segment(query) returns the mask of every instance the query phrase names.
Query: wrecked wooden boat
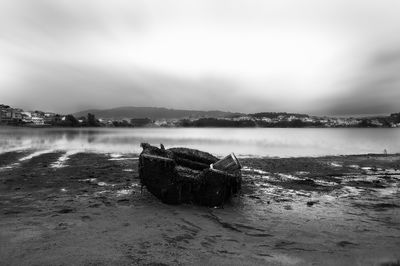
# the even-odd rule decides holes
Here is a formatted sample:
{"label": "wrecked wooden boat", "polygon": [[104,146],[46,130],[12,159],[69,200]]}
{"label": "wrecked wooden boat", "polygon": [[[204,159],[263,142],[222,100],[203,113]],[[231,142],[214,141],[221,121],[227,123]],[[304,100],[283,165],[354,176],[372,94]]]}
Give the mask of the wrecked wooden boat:
{"label": "wrecked wooden boat", "polygon": [[208,206],[220,206],[234,195],[239,192],[241,185],[241,167],[240,163],[233,153],[221,160],[206,152],[187,148],[175,148],[165,149],[163,145],[159,148],[146,143],[141,143],[143,150],[139,158],[139,173],[141,184],[149,191],[163,202],[169,204],[191,203]]}

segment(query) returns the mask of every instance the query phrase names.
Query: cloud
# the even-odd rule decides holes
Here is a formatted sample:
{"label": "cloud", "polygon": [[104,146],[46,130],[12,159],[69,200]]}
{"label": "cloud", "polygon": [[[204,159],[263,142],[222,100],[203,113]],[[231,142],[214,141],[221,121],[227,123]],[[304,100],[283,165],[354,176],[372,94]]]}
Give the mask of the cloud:
{"label": "cloud", "polygon": [[81,109],[94,108],[109,108],[117,106],[151,106],[187,109],[199,109],[212,110],[217,109],[234,111],[242,109],[253,99],[246,99],[246,93],[230,81],[211,76],[198,79],[193,79],[178,77],[139,68],[110,68],[106,66],[95,66],[88,64],[71,64],[67,62],[51,61],[24,58],[21,62],[25,67],[25,71],[15,89],[15,103],[19,106],[26,106],[32,109],[39,109],[63,112],[74,112]]}
{"label": "cloud", "polygon": [[[391,0],[342,0],[323,2],[319,0],[289,1],[236,0],[224,1],[205,0],[199,1],[159,0],[85,0],[78,2],[66,0],[5,0],[0,2],[0,84],[1,100],[9,104],[26,108],[40,108],[63,112],[72,112],[89,107],[107,108],[124,105],[155,106],[195,109],[220,109],[246,112],[269,111],[283,111],[317,113],[385,112],[397,106],[393,99],[399,95],[392,89],[399,85],[395,72],[398,65],[398,51],[383,49],[400,43],[400,38],[393,33],[400,31],[399,1]],[[365,59],[371,59],[360,68]]]}
{"label": "cloud", "polygon": [[400,49],[396,49],[385,48],[377,51],[373,54],[368,62],[364,66],[354,80],[349,81],[347,92],[333,99],[328,113],[335,114],[379,114],[400,111],[400,75]]}

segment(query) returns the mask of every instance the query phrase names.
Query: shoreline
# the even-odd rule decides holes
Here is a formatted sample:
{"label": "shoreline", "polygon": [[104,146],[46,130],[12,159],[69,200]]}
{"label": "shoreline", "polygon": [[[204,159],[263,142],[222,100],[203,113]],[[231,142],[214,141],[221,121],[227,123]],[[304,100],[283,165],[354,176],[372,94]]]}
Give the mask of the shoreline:
{"label": "shoreline", "polygon": [[[348,157],[381,157],[400,156],[400,152],[395,152],[393,153],[360,153],[340,154],[322,155],[300,156],[287,156],[259,155],[243,154],[241,155],[235,154],[238,158],[242,160],[251,159],[266,159],[264,160],[273,159],[315,159],[324,158],[329,159]],[[32,153],[40,151],[46,151],[50,153],[59,153],[57,152],[66,153],[80,153],[107,154],[111,156],[114,154],[128,154],[133,155],[138,157],[141,153],[139,152],[119,153],[114,151],[104,152],[99,150],[93,149],[78,149],[80,148],[66,150],[61,148],[49,149],[44,150],[39,148],[22,149],[20,148],[15,148],[11,149],[5,150],[0,150],[0,158],[6,154],[19,153],[24,154],[28,153]],[[1,166],[1,160],[0,162],[0,168]]]}
{"label": "shoreline", "polygon": [[299,129],[303,128],[304,129],[353,129],[351,128],[358,129],[399,129],[399,126],[394,127],[392,126],[300,126],[302,127],[289,126],[285,127],[281,126],[159,126],[155,125],[149,126],[75,126],[77,127],[69,126],[64,126],[42,125],[16,125],[0,124],[0,128],[30,128],[34,129],[37,128],[47,128],[70,129],[83,129],[88,128],[86,129],[113,128],[124,129],[141,128],[149,129],[152,128],[165,128],[163,129],[170,128],[174,129],[181,128],[208,128],[208,129],[212,128],[216,128],[233,129],[237,128],[242,129],[246,129],[255,128],[253,129],[265,128],[274,129],[272,128],[281,129],[288,129],[292,128]]}
{"label": "shoreline", "polygon": [[67,154],[64,150],[38,153],[33,157],[31,151],[0,153],[0,260],[7,265],[178,265],[224,265],[241,264],[264,265],[308,265],[313,263],[328,265],[382,265],[399,262],[400,230],[400,154],[343,155],[339,156],[281,158],[241,158],[243,179],[242,193],[222,208],[208,208],[191,205],[164,205],[139,185],[136,154],[82,153]]}

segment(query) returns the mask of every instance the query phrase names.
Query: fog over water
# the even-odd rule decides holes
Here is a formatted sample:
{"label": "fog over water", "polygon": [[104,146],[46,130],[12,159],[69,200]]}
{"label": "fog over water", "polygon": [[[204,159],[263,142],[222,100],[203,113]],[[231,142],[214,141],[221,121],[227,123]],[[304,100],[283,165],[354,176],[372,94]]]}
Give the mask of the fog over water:
{"label": "fog over water", "polygon": [[106,153],[141,153],[140,142],[148,142],[154,145],[164,144],[166,148],[180,146],[195,148],[210,152],[220,156],[233,152],[240,156],[267,156],[290,157],[313,156],[349,154],[383,153],[385,148],[389,153],[400,153],[400,130],[394,129],[330,129],[326,128],[320,129],[286,129],[252,128],[240,129],[206,128],[202,129],[194,128],[145,128],[123,129],[106,128],[72,129],[40,129],[18,128],[0,128],[0,152],[28,149],[43,150],[92,151]]}

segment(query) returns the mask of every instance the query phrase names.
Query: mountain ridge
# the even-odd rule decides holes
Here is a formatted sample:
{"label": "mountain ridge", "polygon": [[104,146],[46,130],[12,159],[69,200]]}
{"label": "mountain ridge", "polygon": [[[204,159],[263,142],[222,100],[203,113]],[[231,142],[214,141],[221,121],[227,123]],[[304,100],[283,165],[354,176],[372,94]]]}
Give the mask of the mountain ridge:
{"label": "mountain ridge", "polygon": [[87,116],[88,112],[94,114],[97,118],[112,119],[126,119],[139,118],[162,119],[179,119],[188,118],[213,117],[211,118],[229,117],[238,115],[242,115],[242,113],[213,110],[204,111],[202,110],[194,110],[176,109],[161,107],[145,107],[125,106],[122,107],[118,107],[107,109],[90,109],[77,112],[72,115],[77,116],[75,117]]}

